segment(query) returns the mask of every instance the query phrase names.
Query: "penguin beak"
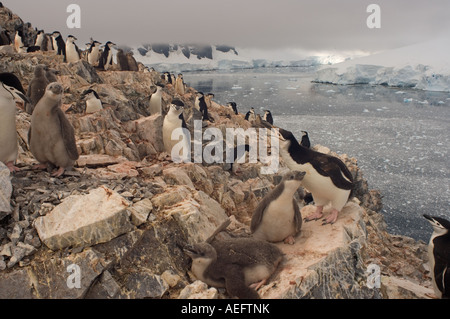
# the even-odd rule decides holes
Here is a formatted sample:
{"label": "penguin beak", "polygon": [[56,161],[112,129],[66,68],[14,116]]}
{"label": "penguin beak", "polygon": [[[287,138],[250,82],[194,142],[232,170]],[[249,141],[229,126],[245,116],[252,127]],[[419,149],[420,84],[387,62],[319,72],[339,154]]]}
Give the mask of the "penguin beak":
{"label": "penguin beak", "polygon": [[25,102],[29,104],[32,104],[31,100],[26,96],[23,94],[19,92],[18,94],[17,92],[18,97],[24,101]]}
{"label": "penguin beak", "polygon": [[425,214],[422,216],[431,222],[434,222],[434,220],[431,216]]}

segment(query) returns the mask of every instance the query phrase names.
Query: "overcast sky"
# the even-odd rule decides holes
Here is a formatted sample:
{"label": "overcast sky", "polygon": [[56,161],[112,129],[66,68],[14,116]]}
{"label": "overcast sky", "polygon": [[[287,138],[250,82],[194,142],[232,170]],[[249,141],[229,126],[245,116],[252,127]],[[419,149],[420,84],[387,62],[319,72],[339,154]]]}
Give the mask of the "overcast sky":
{"label": "overcast sky", "polygon": [[[65,38],[69,33],[79,37],[77,43],[81,48],[91,37],[103,43],[109,40],[121,45],[138,45],[144,43],[192,43],[225,44],[241,47],[260,48],[280,47],[299,48],[312,51],[327,50],[356,50],[373,51],[402,46],[427,40],[443,32],[450,33],[450,0],[442,0],[269,0],[121,0],[2,0],[3,4],[21,17],[26,22],[31,22],[33,26],[48,32],[59,30]],[[70,3],[78,4],[81,8],[81,29],[69,29],[65,23],[69,14],[65,11]],[[381,7],[381,29],[369,29],[366,24],[367,17],[371,14],[366,12],[367,6],[373,2]]]}

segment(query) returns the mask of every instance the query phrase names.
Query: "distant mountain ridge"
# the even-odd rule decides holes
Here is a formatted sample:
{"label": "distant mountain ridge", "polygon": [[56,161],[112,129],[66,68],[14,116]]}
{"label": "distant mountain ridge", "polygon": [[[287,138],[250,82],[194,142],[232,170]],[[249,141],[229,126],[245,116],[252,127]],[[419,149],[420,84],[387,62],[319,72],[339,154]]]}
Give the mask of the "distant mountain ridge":
{"label": "distant mountain ridge", "polygon": [[134,53],[136,60],[150,67],[153,67],[158,70],[189,71],[218,70],[272,67],[302,67],[315,66],[329,63],[330,61],[321,57],[300,55],[288,57],[281,57],[283,50],[264,56],[255,56],[253,52],[228,45],[209,45],[187,44],[145,44],[135,48],[130,48]]}

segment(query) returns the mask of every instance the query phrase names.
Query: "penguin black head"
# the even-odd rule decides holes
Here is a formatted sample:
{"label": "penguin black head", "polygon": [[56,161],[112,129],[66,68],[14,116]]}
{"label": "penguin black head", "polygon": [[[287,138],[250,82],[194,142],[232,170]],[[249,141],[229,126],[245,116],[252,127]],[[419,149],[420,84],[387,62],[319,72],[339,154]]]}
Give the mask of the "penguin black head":
{"label": "penguin black head", "polygon": [[430,223],[432,226],[435,232],[443,234],[448,232],[450,229],[450,221],[440,217],[434,217],[427,215],[423,215]]}
{"label": "penguin black head", "polygon": [[12,94],[13,98],[19,98],[26,102],[31,104],[31,102],[29,98],[25,95],[25,92],[22,86],[20,81],[14,74],[10,73],[0,73],[0,82],[4,89]]}
{"label": "penguin black head", "polygon": [[175,106],[174,107],[177,111],[184,108],[185,105],[184,104],[181,100],[176,99],[171,102],[171,106]]}
{"label": "penguin black head", "polygon": [[92,94],[98,99],[100,99],[99,95],[98,94],[95,90],[91,89],[87,89],[89,90],[84,91],[81,96],[82,99],[84,99],[87,95]]}
{"label": "penguin black head", "polygon": [[19,79],[14,74],[10,73],[1,73],[0,76],[0,82],[4,83],[3,84],[13,88],[19,91],[23,94],[25,94],[25,92]]}

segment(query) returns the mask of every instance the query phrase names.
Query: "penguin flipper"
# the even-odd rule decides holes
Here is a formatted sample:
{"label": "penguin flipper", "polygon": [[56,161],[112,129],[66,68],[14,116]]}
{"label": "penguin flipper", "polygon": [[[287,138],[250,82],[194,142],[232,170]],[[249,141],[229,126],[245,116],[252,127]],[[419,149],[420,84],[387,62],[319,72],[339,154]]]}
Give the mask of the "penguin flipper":
{"label": "penguin flipper", "polygon": [[242,268],[236,265],[231,265],[225,268],[225,283],[227,291],[230,295],[235,296],[241,299],[260,299],[258,293],[253,289],[245,285],[245,277],[244,272]]}
{"label": "penguin flipper", "polygon": [[349,170],[345,164],[339,159],[333,156],[329,156],[322,154],[318,157],[312,163],[314,167],[321,175],[329,177],[335,176],[337,178],[332,178],[333,183],[340,188],[349,190],[353,189],[353,178]]}
{"label": "penguin flipper", "polygon": [[251,232],[254,233],[257,229],[261,223],[266,209],[270,204],[272,200],[278,198],[281,194],[283,190],[283,187],[276,187],[264,197],[258,205],[253,214],[251,222]]}
{"label": "penguin flipper", "polygon": [[302,224],[302,216],[297,203],[295,199],[293,199],[294,215],[294,224],[297,235],[301,230]]}
{"label": "penguin flipper", "polygon": [[79,158],[78,150],[77,149],[75,137],[75,133],[73,127],[66,117],[63,112],[59,107],[56,111],[60,122],[61,132],[63,140],[65,146],[70,159],[75,160]]}

